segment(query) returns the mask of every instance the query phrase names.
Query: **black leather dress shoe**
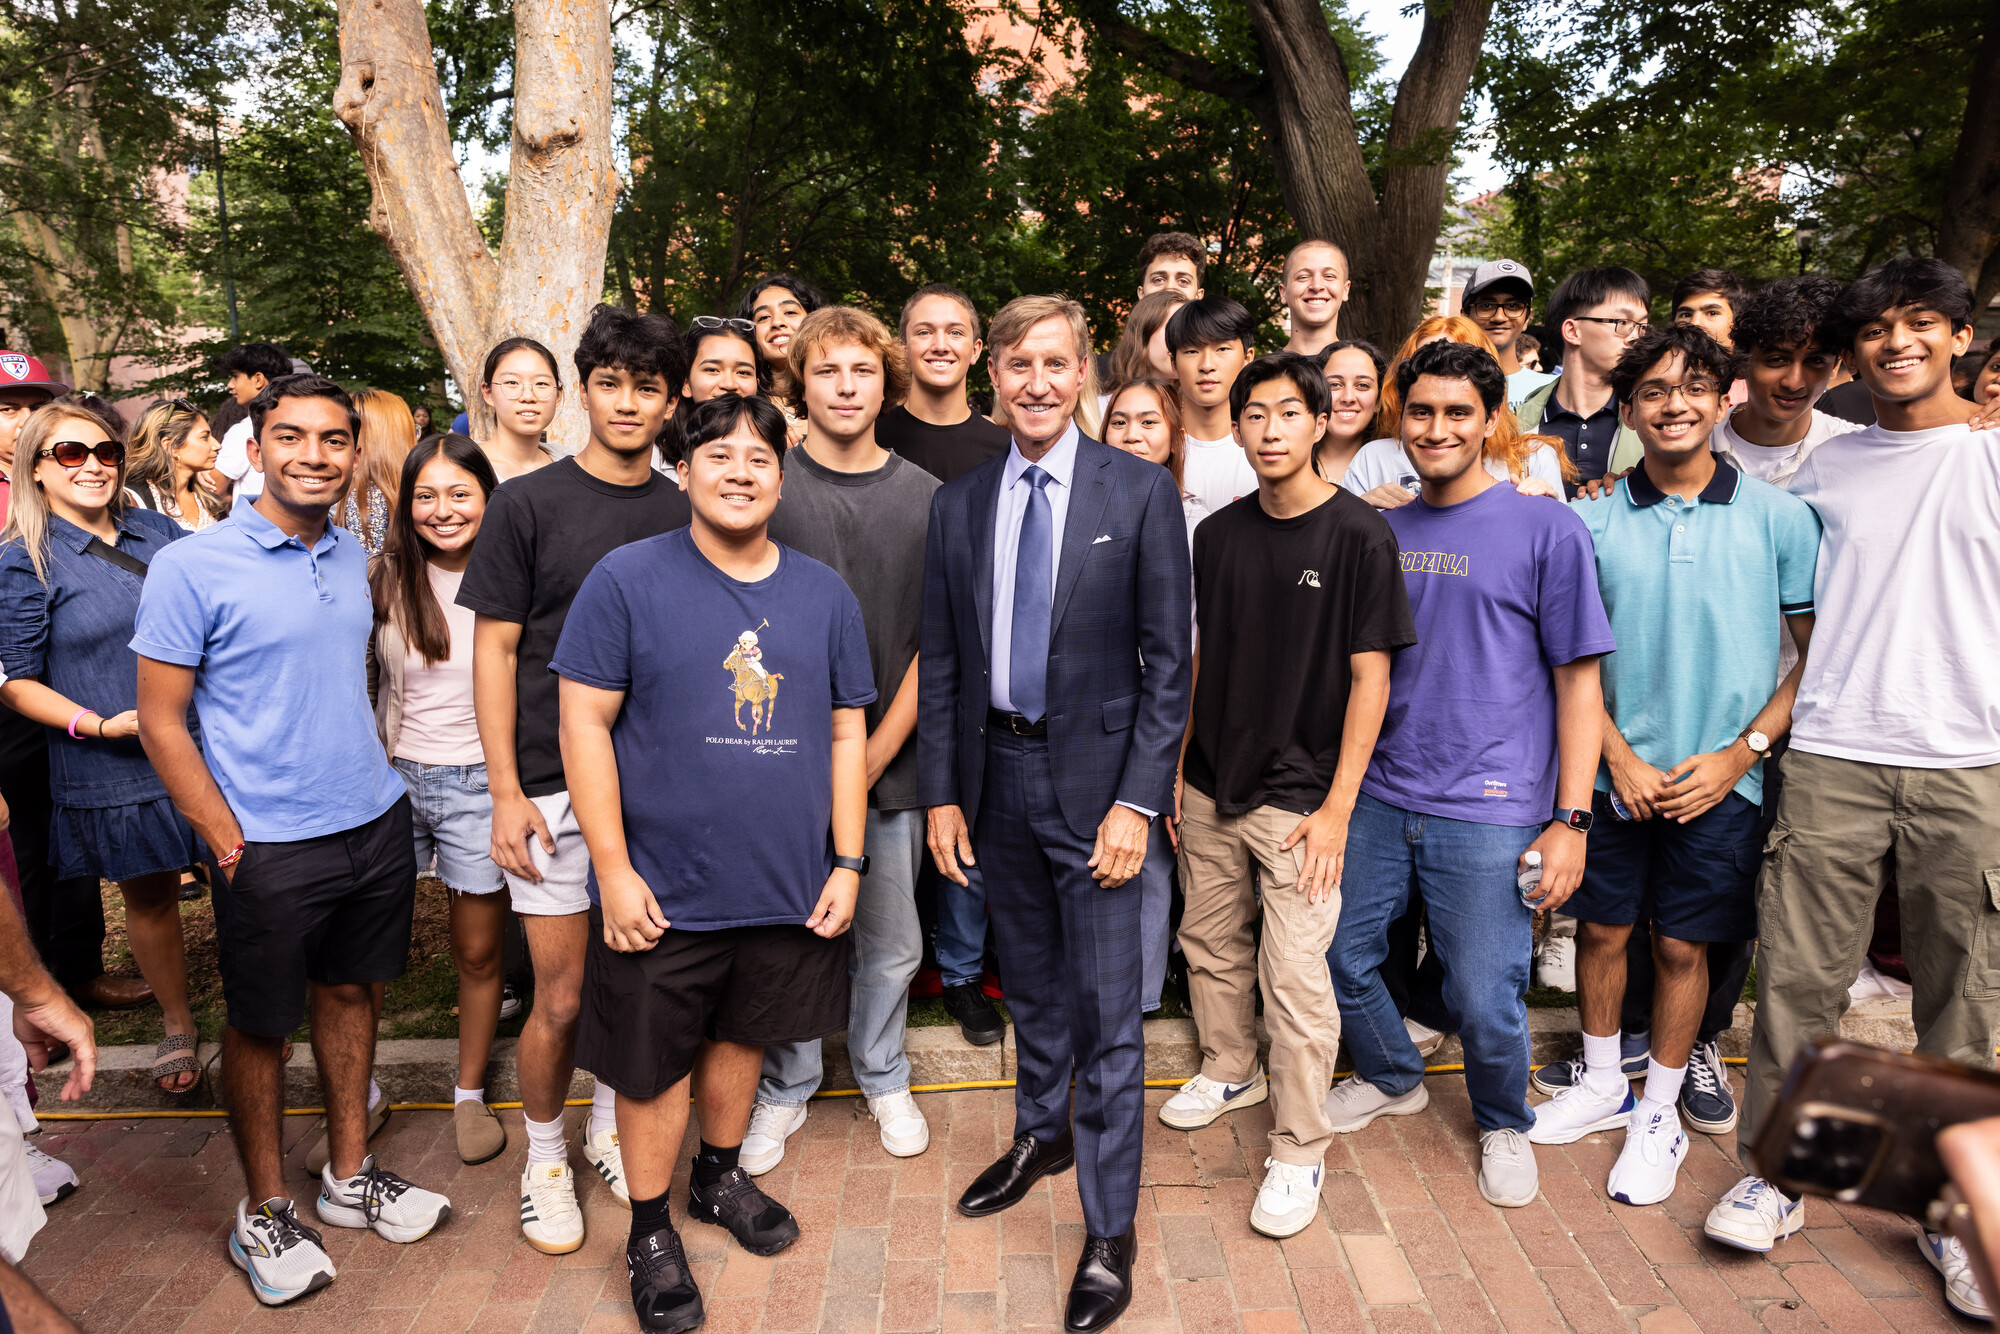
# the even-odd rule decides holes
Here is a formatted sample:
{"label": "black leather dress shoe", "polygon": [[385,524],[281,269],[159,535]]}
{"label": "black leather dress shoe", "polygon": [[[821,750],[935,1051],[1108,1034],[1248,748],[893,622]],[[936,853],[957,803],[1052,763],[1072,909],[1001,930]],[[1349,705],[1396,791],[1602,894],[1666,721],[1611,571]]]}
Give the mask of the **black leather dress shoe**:
{"label": "black leather dress shoe", "polygon": [[997,1213],[1017,1203],[1040,1177],[1068,1170],[1074,1164],[1074,1144],[1071,1136],[1042,1141],[1030,1134],[1017,1137],[1010,1151],[979,1175],[961,1197],[956,1208],[963,1216],[978,1218]]}
{"label": "black leather dress shoe", "polygon": [[1130,1227],[1122,1236],[1108,1238],[1088,1235],[1066,1303],[1064,1329],[1069,1334],[1090,1334],[1108,1328],[1124,1313],[1132,1300],[1132,1269],[1136,1253],[1136,1233]]}

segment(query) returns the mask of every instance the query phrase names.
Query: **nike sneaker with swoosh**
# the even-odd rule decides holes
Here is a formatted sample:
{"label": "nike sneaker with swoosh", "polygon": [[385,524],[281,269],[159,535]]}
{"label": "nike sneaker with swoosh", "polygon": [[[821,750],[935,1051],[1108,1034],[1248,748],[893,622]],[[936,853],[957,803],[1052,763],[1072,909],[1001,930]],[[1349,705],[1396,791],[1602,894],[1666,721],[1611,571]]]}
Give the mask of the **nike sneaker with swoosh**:
{"label": "nike sneaker with swoosh", "polygon": [[1208,1126],[1225,1113],[1265,1102],[1269,1096],[1269,1084],[1263,1068],[1256,1068],[1248,1081],[1237,1085],[1229,1085],[1198,1074],[1182,1086],[1160,1109],[1159,1118],[1165,1124],[1176,1129],[1193,1130]]}

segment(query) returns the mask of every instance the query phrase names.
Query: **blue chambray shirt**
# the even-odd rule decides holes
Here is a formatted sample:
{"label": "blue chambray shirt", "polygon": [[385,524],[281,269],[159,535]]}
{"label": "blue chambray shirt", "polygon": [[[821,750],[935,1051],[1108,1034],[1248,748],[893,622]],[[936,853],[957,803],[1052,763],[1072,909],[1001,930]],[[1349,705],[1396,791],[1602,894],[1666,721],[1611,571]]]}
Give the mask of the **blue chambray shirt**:
{"label": "blue chambray shirt", "polygon": [[378,818],[406,790],[380,745],[366,691],[365,652],[373,621],[364,550],[352,534],[331,525],[311,550],[258,513],[249,498],[239,498],[228,519],[177,541],[152,563],[130,648],[143,657],[197,669],[194,694],[210,769],[250,842],[291,842],[342,832]]}

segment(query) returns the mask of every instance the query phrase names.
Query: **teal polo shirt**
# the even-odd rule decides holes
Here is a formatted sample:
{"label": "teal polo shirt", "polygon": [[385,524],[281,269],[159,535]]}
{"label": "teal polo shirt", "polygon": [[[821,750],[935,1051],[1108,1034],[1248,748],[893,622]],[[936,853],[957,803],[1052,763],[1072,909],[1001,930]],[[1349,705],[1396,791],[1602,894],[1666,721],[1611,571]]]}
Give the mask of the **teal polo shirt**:
{"label": "teal polo shirt", "polygon": [[[1775,692],[1783,615],[1811,612],[1820,523],[1810,505],[1778,487],[1745,476],[1718,456],[1715,475],[1692,503],[1663,492],[1650,481],[1642,464],[1601,498],[1571,501],[1593,538],[1599,588],[1618,648],[1600,661],[1605,707],[1636,755],[1664,772],[1692,755],[1723,749],[1746,728]],[[1733,788],[1753,804],[1762,804],[1761,759]],[[1611,791],[1608,768],[1600,764],[1596,788]]]}

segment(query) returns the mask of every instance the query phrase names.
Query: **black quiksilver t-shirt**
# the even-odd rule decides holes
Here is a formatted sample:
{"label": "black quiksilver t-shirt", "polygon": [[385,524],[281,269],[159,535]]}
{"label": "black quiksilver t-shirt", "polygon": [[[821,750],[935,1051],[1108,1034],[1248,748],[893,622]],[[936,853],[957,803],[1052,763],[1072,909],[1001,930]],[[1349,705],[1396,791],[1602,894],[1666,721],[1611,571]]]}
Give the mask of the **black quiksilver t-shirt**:
{"label": "black quiksilver t-shirt", "polygon": [[1324,803],[1336,769],[1351,683],[1351,654],[1404,647],[1416,641],[1395,537],[1372,506],[1339,488],[1325,502],[1300,516],[1277,520],[1263,510],[1258,492],[1242,497],[1205,520],[1194,533],[1193,554],[1200,661],[1193,704],[1193,732],[1185,760],[1185,780],[1233,817],[1267,805],[1305,816]]}

